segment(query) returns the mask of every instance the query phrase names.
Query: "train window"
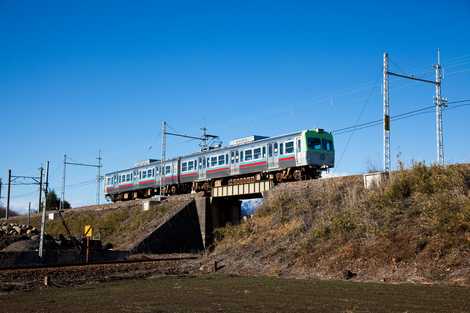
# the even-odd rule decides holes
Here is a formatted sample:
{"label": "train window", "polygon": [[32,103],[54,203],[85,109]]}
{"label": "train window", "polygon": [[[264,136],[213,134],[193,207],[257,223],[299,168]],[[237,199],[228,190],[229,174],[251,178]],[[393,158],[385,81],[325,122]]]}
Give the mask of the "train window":
{"label": "train window", "polygon": [[328,150],[327,147],[327,140],[323,139],[322,140],[322,150],[326,150],[324,151]]}
{"label": "train window", "polygon": [[118,179],[118,183],[121,183],[121,176],[119,176]]}
{"label": "train window", "polygon": [[301,152],[301,140],[299,140],[301,139],[297,140],[297,152]]}
{"label": "train window", "polygon": [[194,169],[197,170],[198,161],[196,160],[194,160]]}
{"label": "train window", "polygon": [[171,173],[171,166],[169,165],[168,164],[165,168],[165,174],[167,175]]}
{"label": "train window", "polygon": [[279,152],[280,155],[284,154],[284,149],[283,151],[284,145],[283,143],[280,143],[279,148],[280,154]]}
{"label": "train window", "polygon": [[189,161],[188,164],[188,171],[192,171],[194,168],[194,162],[193,161]]}
{"label": "train window", "polygon": [[278,143],[276,143],[278,142],[274,143],[274,154],[275,156],[278,155]]}
{"label": "train window", "polygon": [[235,160],[237,164],[239,161],[239,153],[237,150],[235,153]]}
{"label": "train window", "polygon": [[233,164],[235,163],[235,155],[234,151],[231,151],[230,154],[230,163]]}
{"label": "train window", "polygon": [[253,159],[260,159],[261,157],[261,148],[255,148],[253,151]]}
{"label": "train window", "polygon": [[218,165],[223,165],[224,163],[224,155],[219,155],[218,158]]}
{"label": "train window", "polygon": [[152,177],[153,175],[152,174],[152,170],[150,169],[148,169],[147,173],[148,171],[148,177]]}
{"label": "train window", "polygon": [[290,141],[285,143],[285,150],[286,154],[293,153],[294,153],[294,142],[292,141]]}
{"label": "train window", "polygon": [[268,156],[271,157],[272,157],[273,153],[273,149],[272,144],[271,142],[268,146]]}
{"label": "train window", "polygon": [[308,138],[307,140],[307,144],[310,149],[319,150],[321,149],[321,140],[318,138]]}
{"label": "train window", "polygon": [[206,159],[204,156],[203,161],[203,168],[206,168]]}
{"label": "train window", "polygon": [[147,171],[143,171],[142,174],[142,178],[146,178],[147,176]]}
{"label": "train window", "polygon": [[240,162],[243,162],[244,160],[244,158],[243,151],[240,151]]}
{"label": "train window", "polygon": [[262,149],[262,157],[265,158],[266,156],[266,146],[263,146]]}
{"label": "train window", "polygon": [[253,160],[252,159],[252,150],[245,150],[245,161]]}
{"label": "train window", "polygon": [[182,165],[182,169],[181,167],[182,172],[186,172],[187,170],[187,162],[183,162]]}
{"label": "train window", "polygon": [[213,167],[217,165],[217,158],[218,157],[214,156],[212,157],[211,158],[211,167]]}
{"label": "train window", "polygon": [[226,153],[225,158],[225,164],[229,164],[228,153]]}
{"label": "train window", "polygon": [[333,142],[331,140],[327,140],[327,149],[328,151],[332,151],[334,150],[333,147]]}

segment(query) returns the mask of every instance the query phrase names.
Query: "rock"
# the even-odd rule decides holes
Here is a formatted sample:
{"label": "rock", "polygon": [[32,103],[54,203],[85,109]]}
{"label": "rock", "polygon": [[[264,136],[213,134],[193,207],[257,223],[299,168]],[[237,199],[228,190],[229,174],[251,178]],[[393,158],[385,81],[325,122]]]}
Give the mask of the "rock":
{"label": "rock", "polygon": [[13,226],[13,230],[18,234],[21,234],[22,230],[20,226]]}
{"label": "rock", "polygon": [[34,251],[38,249],[39,245],[38,241],[30,240],[22,240],[11,244],[2,250],[2,251],[7,252],[19,252],[30,251]]}
{"label": "rock", "polygon": [[349,280],[357,276],[357,273],[353,273],[353,272],[349,270],[345,270],[344,272],[343,270],[343,278],[347,280]]}

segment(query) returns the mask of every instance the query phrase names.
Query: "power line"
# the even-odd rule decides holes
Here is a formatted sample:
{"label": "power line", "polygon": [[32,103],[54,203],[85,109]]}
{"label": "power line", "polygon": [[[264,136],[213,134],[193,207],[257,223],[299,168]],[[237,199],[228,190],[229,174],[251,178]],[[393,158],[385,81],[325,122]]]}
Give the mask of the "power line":
{"label": "power line", "polygon": [[[357,119],[356,118],[356,123],[358,123],[360,121],[371,98],[377,85],[376,85],[371,88],[371,89],[367,99],[364,103],[362,108]],[[345,146],[344,147],[339,159],[338,160],[337,164],[339,164],[341,163],[346,152],[348,148],[354,134],[354,131],[352,131],[349,136]]]}
{"label": "power line", "polygon": [[[354,125],[347,127],[331,131],[336,135],[340,135],[352,132],[359,130],[380,125],[383,121],[383,119],[379,119],[372,121],[368,122]],[[399,120],[412,117],[419,115],[433,112],[433,110],[435,107],[433,104],[432,106],[428,106],[418,109],[399,114],[391,117],[391,120]],[[470,99],[465,100],[460,100],[456,101],[448,102],[450,104],[461,103],[461,104],[444,108],[445,111],[450,110],[465,106],[470,106]]]}

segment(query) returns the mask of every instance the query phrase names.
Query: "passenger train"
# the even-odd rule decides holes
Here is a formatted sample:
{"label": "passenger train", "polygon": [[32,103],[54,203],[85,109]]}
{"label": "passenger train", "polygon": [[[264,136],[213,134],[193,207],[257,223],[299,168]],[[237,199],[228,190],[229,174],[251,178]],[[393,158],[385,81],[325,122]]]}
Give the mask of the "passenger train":
{"label": "passenger train", "polygon": [[128,169],[114,172],[105,175],[105,196],[113,202],[118,201],[151,197],[158,194],[174,194],[204,191],[210,192],[211,187],[218,186],[243,184],[258,181],[271,181],[276,183],[299,180],[318,178],[322,171],[334,167],[335,153],[332,134],[321,129],[311,129],[274,137],[252,136],[231,141],[228,146],[212,148],[188,155],[165,160],[148,160]]}

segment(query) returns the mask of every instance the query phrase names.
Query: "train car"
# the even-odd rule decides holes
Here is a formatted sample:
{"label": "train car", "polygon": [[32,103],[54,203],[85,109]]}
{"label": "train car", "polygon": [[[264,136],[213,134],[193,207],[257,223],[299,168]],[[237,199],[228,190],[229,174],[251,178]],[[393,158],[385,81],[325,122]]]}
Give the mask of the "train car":
{"label": "train car", "polygon": [[150,197],[160,193],[160,188],[164,194],[174,194],[204,191],[210,191],[211,187],[216,186],[233,185],[256,181],[269,180],[275,183],[298,180],[318,178],[322,171],[334,167],[335,156],[333,138],[332,134],[321,129],[311,129],[274,137],[252,136],[231,141],[229,145],[163,161],[157,160],[149,160],[126,170],[113,172],[105,175],[105,196],[112,201],[116,201]]}

